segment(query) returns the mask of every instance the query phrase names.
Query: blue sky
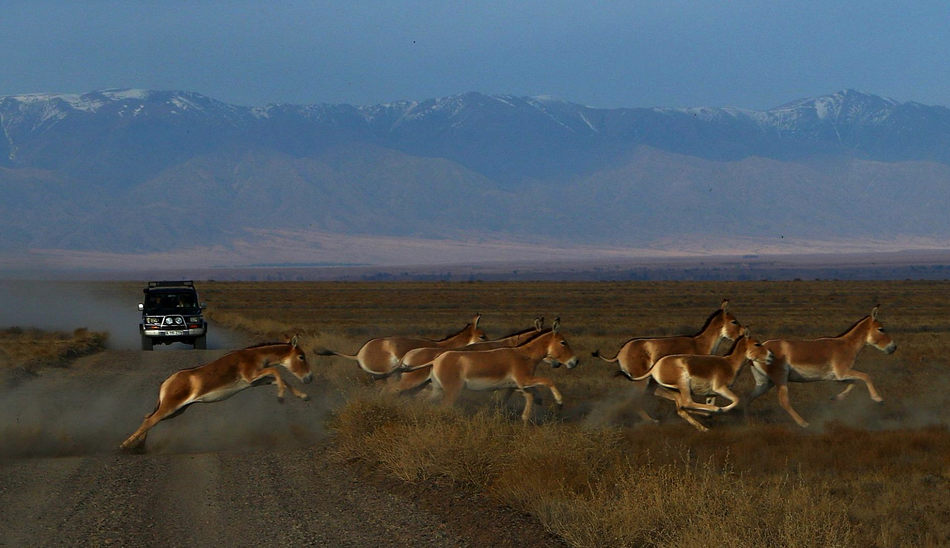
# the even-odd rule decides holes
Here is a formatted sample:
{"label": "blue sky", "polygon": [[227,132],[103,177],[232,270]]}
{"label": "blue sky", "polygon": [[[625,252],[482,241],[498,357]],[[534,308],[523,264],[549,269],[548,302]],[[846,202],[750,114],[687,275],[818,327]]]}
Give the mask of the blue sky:
{"label": "blue sky", "polygon": [[597,107],[686,106],[731,106],[763,110],[796,99],[852,88],[897,99],[950,106],[950,2],[816,1],[531,1],[414,1],[304,2],[194,1],[135,2],[7,0],[0,21],[0,95],[40,92],[78,93],[107,88],[185,89],[241,105],[332,103],[374,104],[406,99],[419,100],[470,91],[498,94],[549,95]]}

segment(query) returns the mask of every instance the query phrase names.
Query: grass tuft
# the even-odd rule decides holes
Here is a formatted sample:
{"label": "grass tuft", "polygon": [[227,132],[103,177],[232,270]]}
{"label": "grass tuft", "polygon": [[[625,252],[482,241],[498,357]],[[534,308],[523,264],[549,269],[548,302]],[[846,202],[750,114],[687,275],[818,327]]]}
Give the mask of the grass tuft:
{"label": "grass tuft", "polygon": [[0,331],[0,367],[21,368],[32,373],[43,367],[56,366],[64,366],[72,359],[100,351],[105,348],[108,335],[102,332],[94,332],[84,328],[75,329],[72,333],[62,332],[51,332],[33,328],[11,327]]}

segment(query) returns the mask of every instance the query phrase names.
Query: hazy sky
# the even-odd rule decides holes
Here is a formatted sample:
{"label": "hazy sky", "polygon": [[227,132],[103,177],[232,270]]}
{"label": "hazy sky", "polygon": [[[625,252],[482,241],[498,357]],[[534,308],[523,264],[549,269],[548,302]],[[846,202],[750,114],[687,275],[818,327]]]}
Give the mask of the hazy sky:
{"label": "hazy sky", "polygon": [[195,91],[224,101],[243,105],[331,103],[374,104],[406,99],[419,100],[470,91],[498,94],[547,95],[599,107],[682,106],[729,106],[764,109],[796,99],[852,88],[901,100],[950,106],[950,1],[747,0],[523,1],[200,1],[135,2],[5,0],[0,15],[0,95],[39,92],[79,93],[106,88],[136,88]]}

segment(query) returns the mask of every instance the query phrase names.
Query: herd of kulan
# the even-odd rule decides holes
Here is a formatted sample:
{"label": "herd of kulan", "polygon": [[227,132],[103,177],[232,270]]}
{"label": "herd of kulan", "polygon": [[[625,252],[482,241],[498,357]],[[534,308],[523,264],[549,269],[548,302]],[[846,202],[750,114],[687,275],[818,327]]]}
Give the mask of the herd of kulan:
{"label": "herd of kulan", "polygon": [[[868,375],[853,368],[858,352],[868,344],[890,355],[897,347],[878,319],[878,305],[839,336],[800,340],[777,339],[760,342],[729,311],[725,299],[696,335],[629,339],[612,358],[595,351],[592,356],[619,365],[619,374],[641,383],[644,392],[654,386],[656,395],[673,401],[679,416],[701,431],[708,429],[692,416],[725,413],[739,405],[740,399],[731,389],[743,367],[749,362],[756,385],[744,400],[746,405],[775,385],[780,404],[800,427],[809,426],[790,404],[787,383],[828,380],[847,383],[836,399],[844,398],[859,379],[865,384],[873,401],[883,401]],[[316,354],[355,360],[363,371],[378,379],[393,378],[386,388],[399,393],[413,392],[430,385],[432,396],[451,406],[463,390],[519,390],[525,398],[522,420],[529,421],[534,403],[533,387],[547,387],[560,407],[564,399],[552,380],[535,374],[542,360],[554,367],[574,368],[579,362],[556,321],[547,329],[539,317],[533,327],[499,339],[488,340],[476,316],[463,329],[441,340],[396,336],[373,338],[352,355],[321,348]],[[309,396],[283,381],[277,367],[284,367],[306,384],[313,379],[305,354],[295,336],[281,343],[263,344],[231,352],[214,361],[173,374],[160,385],[157,405],[133,434],[120,445],[124,449],[143,448],[148,430],[164,419],[178,415],[191,403],[219,401],[256,384],[275,383],[281,400],[286,389],[303,400]],[[727,340],[732,348],[724,355],[717,355],[717,349]],[[729,401],[724,407],[715,405],[717,395]],[[703,404],[694,400],[694,396],[707,397]],[[653,420],[643,409],[638,410],[645,419]]]}

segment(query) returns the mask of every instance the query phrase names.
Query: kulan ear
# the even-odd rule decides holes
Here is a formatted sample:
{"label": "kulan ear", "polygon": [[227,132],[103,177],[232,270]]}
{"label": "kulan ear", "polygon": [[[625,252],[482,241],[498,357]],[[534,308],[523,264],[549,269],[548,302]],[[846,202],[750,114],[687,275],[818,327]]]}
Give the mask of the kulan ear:
{"label": "kulan ear", "polygon": [[722,301],[720,306],[721,310],[725,311],[729,303],[729,299],[728,298],[724,298]]}
{"label": "kulan ear", "polygon": [[556,317],[552,325],[552,332],[557,333],[559,329],[560,325],[560,318]]}
{"label": "kulan ear", "polygon": [[750,330],[748,326],[746,326],[743,330],[742,336],[743,335],[746,339],[751,338],[751,334]]}
{"label": "kulan ear", "polygon": [[871,315],[872,319],[876,320],[879,312],[880,305],[878,303],[872,310]]}
{"label": "kulan ear", "polygon": [[481,316],[480,314],[476,314],[473,319],[472,324],[473,324],[473,328],[476,328],[477,329],[479,321]]}
{"label": "kulan ear", "polygon": [[298,335],[295,334],[290,340],[289,343],[292,347],[296,348],[298,345]]}
{"label": "kulan ear", "polygon": [[534,319],[534,326],[536,331],[541,331],[543,328],[544,321],[544,317],[540,315]]}

